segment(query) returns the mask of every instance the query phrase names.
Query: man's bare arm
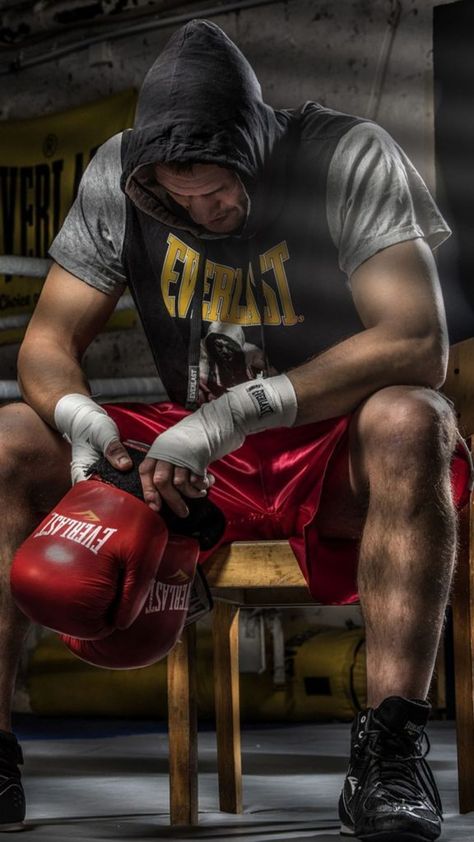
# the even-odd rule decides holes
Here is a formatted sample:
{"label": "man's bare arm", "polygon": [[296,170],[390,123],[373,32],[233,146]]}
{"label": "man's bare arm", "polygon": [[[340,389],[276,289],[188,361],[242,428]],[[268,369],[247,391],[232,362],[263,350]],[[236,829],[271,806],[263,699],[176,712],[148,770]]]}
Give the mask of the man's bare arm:
{"label": "man's bare arm", "polygon": [[366,329],[336,345],[310,361],[288,372],[297,396],[298,405],[297,426],[352,412],[363,400],[379,389],[391,385],[414,385],[440,387],[445,379],[448,349],[447,332],[444,309],[435,263],[430,249],[422,239],[401,243],[384,249],[362,264],[352,275],[351,284],[355,306]]}
{"label": "man's bare arm", "polygon": [[89,395],[90,391],[81,367],[82,355],[92,340],[100,331],[113,311],[122,290],[113,295],[108,295],[88,285],[54,263],[45,283],[39,300],[28,327],[18,358],[18,373],[21,390],[25,401],[48,423],[54,427],[53,415],[56,404],[63,395],[70,393]]}

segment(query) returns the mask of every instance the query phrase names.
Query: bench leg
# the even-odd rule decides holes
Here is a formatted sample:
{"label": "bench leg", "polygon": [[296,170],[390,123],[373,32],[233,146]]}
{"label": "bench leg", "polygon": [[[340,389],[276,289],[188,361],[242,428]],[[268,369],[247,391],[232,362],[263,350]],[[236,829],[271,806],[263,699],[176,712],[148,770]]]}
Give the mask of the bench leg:
{"label": "bench leg", "polygon": [[239,633],[239,608],[228,603],[216,601],[214,609],[213,624],[214,656],[214,674],[217,750],[220,811],[237,814],[242,812],[242,784],[240,728],[239,673],[238,655]]}
{"label": "bench leg", "polygon": [[197,718],[196,695],[196,629],[194,624],[183,631],[181,638],[168,656],[168,719],[170,786],[170,820],[172,825],[196,825],[198,820],[198,781],[197,758]]}
{"label": "bench leg", "polygon": [[459,807],[462,814],[474,810],[474,696],[473,677],[474,643],[474,524],[469,509],[465,509],[460,515],[460,547],[452,601],[455,669],[456,723],[458,762]]}

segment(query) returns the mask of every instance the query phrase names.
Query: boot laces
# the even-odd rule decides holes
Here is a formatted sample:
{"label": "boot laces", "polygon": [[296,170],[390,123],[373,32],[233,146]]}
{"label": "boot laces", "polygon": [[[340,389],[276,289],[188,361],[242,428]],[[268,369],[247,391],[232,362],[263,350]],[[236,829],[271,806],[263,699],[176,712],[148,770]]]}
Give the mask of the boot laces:
{"label": "boot laces", "polygon": [[419,801],[424,799],[420,791],[428,797],[438,816],[442,819],[442,806],[437,786],[430,768],[425,759],[430,749],[430,740],[425,732],[415,740],[410,736],[392,732],[379,721],[377,729],[369,729],[365,732],[368,739],[368,753],[375,762],[369,765],[368,776],[373,784],[379,783],[391,793],[407,801]]}

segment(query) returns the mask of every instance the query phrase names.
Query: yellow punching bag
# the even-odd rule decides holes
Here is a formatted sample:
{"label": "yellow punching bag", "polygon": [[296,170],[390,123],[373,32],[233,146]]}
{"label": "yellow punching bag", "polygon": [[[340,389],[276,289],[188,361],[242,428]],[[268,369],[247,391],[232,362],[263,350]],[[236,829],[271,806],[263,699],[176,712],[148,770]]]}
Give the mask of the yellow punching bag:
{"label": "yellow punching bag", "polygon": [[323,629],[313,628],[287,642],[287,656],[292,687],[292,709],[289,717],[294,720],[325,719],[352,719],[357,711],[366,706],[366,699],[365,638],[363,629]]}
{"label": "yellow punching bag", "polygon": [[[305,631],[287,641],[285,654],[286,668],[286,682],[279,686],[274,685],[271,667],[261,674],[242,674],[240,678],[241,714],[243,721],[315,721],[319,719],[351,719],[357,710],[365,706],[365,657],[364,634],[363,629],[320,629],[316,627]],[[48,715],[142,716],[165,719],[167,714],[166,660],[140,670],[110,670],[93,667],[74,657],[55,634],[46,634],[31,655],[27,680],[31,709],[34,713]],[[212,636],[208,628],[199,629],[197,641],[197,696],[199,715],[202,719],[211,719],[214,715]]]}

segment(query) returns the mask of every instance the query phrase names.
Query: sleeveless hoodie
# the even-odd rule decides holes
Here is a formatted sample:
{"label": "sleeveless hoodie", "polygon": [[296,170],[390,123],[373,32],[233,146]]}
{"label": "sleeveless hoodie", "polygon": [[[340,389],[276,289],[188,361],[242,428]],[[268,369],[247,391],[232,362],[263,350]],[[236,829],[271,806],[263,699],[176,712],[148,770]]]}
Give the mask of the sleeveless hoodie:
{"label": "sleeveless hoodie", "polygon": [[[363,328],[352,301],[346,277],[338,267],[338,254],[327,225],[326,198],[328,170],[337,143],[360,119],[309,102],[296,111],[274,110],[263,102],[260,86],[252,68],[234,43],[213,23],[196,19],[175,32],[147,75],[140,93],[134,129],[123,133],[121,187],[128,199],[123,259],[128,281],[161,377],[171,399],[190,408],[245,380],[288,370]],[[154,162],[214,163],[237,172],[249,199],[248,215],[242,229],[231,234],[215,235],[199,227],[156,183],[152,168]]]}

